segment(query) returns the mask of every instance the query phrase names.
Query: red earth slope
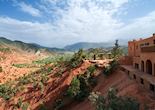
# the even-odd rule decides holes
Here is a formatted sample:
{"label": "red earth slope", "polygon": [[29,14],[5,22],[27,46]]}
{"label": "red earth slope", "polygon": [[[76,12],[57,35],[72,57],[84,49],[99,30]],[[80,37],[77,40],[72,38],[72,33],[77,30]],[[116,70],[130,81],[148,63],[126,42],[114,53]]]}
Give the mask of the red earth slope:
{"label": "red earth slope", "polygon": [[[30,103],[29,104],[29,110],[37,110],[39,105],[43,102],[46,103],[44,104],[50,108],[50,106],[59,96],[63,94],[64,90],[68,87],[71,82],[73,78],[74,77],[79,74],[83,74],[91,64],[89,61],[84,61],[84,63],[77,68],[73,69],[69,72],[69,71],[64,72],[62,76],[60,77],[53,77],[54,75],[54,73],[49,76],[50,79],[48,81],[44,88],[43,94],[42,95],[41,90],[34,90],[33,88],[33,84],[30,84],[26,85],[25,90],[18,93],[8,101],[4,101],[1,97],[0,100],[0,110],[12,110],[14,105],[15,104],[16,104],[19,98],[21,98],[23,99],[23,103],[26,102]],[[56,69],[55,71],[57,71]]]}
{"label": "red earth slope", "polygon": [[[138,100],[141,104],[141,110],[144,110],[144,104],[146,104],[151,108],[148,110],[155,110],[155,94],[143,88],[142,85],[138,84],[137,83],[136,81],[132,80],[123,72],[119,70],[118,70],[111,75],[107,77],[105,77],[102,73],[99,78],[98,84],[94,89],[93,91],[98,91],[105,95],[110,87],[113,87],[118,89],[118,95],[123,96],[129,96],[134,98]],[[74,103],[69,106],[64,109],[71,110],[95,110],[93,106],[87,98],[86,100],[80,103]]]}

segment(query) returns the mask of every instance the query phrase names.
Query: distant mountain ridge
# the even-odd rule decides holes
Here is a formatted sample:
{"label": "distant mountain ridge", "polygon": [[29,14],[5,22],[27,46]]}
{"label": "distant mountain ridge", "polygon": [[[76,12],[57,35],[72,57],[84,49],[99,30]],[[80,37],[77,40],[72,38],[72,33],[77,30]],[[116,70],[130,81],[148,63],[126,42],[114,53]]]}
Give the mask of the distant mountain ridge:
{"label": "distant mountain ridge", "polygon": [[42,50],[50,52],[52,51],[53,52],[64,51],[64,49],[56,48],[45,47],[34,43],[26,43],[21,41],[15,40],[13,41],[3,37],[0,37],[0,47],[8,47],[20,49],[24,51],[30,52],[34,51],[32,52],[37,52],[38,50]]}
{"label": "distant mountain ridge", "polygon": [[[65,46],[64,48],[65,50],[74,51],[79,50],[81,48],[85,49],[94,48],[103,48],[107,49],[113,47],[115,42],[115,41],[111,42],[102,42],[98,43],[94,42],[81,42],[70,45]],[[127,46],[127,42],[122,40],[120,41],[122,42],[119,42],[120,45],[124,47],[125,46],[126,47]]]}
{"label": "distant mountain ridge", "polygon": [[[112,48],[114,45],[115,41],[107,42],[99,42],[101,43],[94,42],[80,42],[65,46],[64,48],[48,47],[43,46],[33,43],[26,43],[21,41],[15,40],[13,41],[3,37],[0,37],[0,47],[13,47],[29,52],[34,51],[32,52],[37,52],[38,50],[42,50],[50,52],[57,52],[72,51],[76,51],[82,48],[83,49],[88,50],[86,49],[95,48],[101,48],[108,49],[108,50]],[[121,46],[121,47],[125,48],[126,51],[127,49],[126,50],[127,46],[127,42],[122,40],[120,40],[119,43]]]}

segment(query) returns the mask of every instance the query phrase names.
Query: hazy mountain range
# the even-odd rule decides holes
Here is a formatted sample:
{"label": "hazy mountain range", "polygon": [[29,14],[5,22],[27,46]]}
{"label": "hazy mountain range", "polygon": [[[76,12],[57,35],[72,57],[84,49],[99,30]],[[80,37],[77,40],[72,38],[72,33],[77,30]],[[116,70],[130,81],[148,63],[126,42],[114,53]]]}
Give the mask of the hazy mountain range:
{"label": "hazy mountain range", "polygon": [[[18,48],[22,50],[30,52],[31,51],[37,52],[39,50],[43,49],[47,51],[57,52],[68,51],[76,51],[80,49],[81,48],[85,49],[94,48],[105,48],[107,49],[112,47],[113,46],[114,46],[115,41],[111,42],[103,42],[99,43],[87,42],[81,42],[70,45],[65,46],[64,48],[48,47],[42,46],[38,44],[32,43],[27,43],[20,41],[15,40],[13,41],[8,39],[4,37],[0,37],[0,47],[11,47]],[[127,47],[127,43],[126,41],[120,40],[119,44],[123,46],[123,47]]]}

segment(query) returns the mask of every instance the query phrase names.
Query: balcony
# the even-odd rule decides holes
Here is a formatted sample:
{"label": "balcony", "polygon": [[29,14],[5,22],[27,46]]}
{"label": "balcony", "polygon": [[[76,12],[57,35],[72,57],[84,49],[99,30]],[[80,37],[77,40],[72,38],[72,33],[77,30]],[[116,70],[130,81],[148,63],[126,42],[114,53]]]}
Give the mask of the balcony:
{"label": "balcony", "polygon": [[141,47],[141,51],[142,53],[147,52],[155,52],[155,45],[153,46]]}

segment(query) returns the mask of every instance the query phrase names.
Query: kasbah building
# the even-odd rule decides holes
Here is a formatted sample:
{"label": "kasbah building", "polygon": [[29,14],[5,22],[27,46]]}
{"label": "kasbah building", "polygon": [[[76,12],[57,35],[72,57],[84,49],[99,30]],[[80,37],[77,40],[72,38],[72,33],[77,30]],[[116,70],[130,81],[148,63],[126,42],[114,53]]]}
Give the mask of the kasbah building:
{"label": "kasbah building", "polygon": [[122,64],[122,70],[126,72],[129,76],[130,78],[135,80],[146,88],[153,92],[155,92],[155,34],[154,34],[150,37],[145,39],[133,40],[128,42],[128,56],[127,56],[124,58],[125,62],[123,66]]}

